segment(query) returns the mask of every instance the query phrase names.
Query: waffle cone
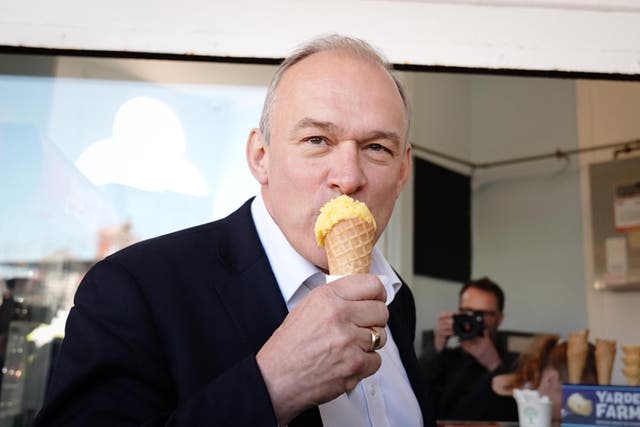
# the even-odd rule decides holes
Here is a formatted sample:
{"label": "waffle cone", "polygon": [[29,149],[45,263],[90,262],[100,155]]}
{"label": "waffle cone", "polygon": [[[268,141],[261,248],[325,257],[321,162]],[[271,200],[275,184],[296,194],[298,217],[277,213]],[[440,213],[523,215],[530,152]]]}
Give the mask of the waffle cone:
{"label": "waffle cone", "polygon": [[584,330],[576,333],[570,333],[567,345],[567,358],[569,383],[578,384],[581,382],[583,371],[586,363],[588,352],[588,330]]}
{"label": "waffle cone", "polygon": [[627,385],[632,386],[640,386],[640,376],[628,376],[626,377],[627,381]]}
{"label": "waffle cone", "polygon": [[640,374],[640,366],[624,366],[623,368],[623,372],[625,376],[639,376]]}
{"label": "waffle cone", "polygon": [[608,340],[596,339],[595,346],[595,355],[597,375],[598,384],[603,385],[610,385],[613,366],[615,359],[617,342],[614,340]]}
{"label": "waffle cone", "polygon": [[375,233],[375,225],[360,218],[350,218],[339,222],[333,226],[325,238],[325,244],[328,261],[329,271],[330,275],[342,275],[364,273],[369,273]]}
{"label": "waffle cone", "polygon": [[625,355],[640,354],[640,345],[622,345],[621,347]]}
{"label": "waffle cone", "polygon": [[640,366],[624,366],[622,371],[627,380],[627,384],[631,386],[636,386],[640,385]]}
{"label": "waffle cone", "polygon": [[640,353],[635,353],[637,354],[628,354],[623,356],[622,359],[624,365],[627,366],[636,365],[640,366]]}

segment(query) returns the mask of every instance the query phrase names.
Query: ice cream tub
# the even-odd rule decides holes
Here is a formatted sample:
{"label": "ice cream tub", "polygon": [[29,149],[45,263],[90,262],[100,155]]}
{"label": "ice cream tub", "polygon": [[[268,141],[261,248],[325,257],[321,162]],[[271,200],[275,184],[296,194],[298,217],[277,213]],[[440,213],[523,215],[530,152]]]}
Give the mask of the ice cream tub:
{"label": "ice cream tub", "polygon": [[640,387],[609,385],[592,385],[562,384],[562,426],[572,427],[595,426],[625,426],[640,427]]}
{"label": "ice cream tub", "polygon": [[548,396],[539,394],[536,390],[518,389],[514,389],[513,393],[517,404],[519,424],[520,427],[551,427],[552,415],[552,405]]}

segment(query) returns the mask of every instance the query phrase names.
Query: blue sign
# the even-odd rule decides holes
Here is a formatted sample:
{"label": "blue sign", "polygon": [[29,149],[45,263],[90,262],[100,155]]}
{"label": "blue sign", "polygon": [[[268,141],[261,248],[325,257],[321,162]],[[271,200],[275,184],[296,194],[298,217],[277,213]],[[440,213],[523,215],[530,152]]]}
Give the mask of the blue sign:
{"label": "blue sign", "polygon": [[568,427],[575,426],[623,426],[640,427],[640,387],[620,386],[607,386],[585,385],[563,384],[562,426]]}

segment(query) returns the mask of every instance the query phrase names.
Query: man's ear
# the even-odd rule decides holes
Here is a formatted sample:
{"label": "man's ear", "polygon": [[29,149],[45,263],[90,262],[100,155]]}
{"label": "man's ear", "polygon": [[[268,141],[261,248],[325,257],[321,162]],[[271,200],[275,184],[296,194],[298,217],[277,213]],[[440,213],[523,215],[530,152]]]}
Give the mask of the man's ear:
{"label": "man's ear", "polygon": [[268,147],[262,133],[258,128],[252,129],[247,142],[246,153],[247,162],[253,175],[262,186],[268,183],[268,164],[269,156]]}

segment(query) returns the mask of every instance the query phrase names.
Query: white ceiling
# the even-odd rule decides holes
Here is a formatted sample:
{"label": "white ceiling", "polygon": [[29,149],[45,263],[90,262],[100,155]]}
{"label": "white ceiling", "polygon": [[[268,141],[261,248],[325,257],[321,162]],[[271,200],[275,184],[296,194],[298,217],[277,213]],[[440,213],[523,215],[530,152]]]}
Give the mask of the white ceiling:
{"label": "white ceiling", "polygon": [[210,56],[219,57],[281,58],[302,41],[321,33],[336,32],[364,38],[385,52],[391,61],[398,64],[520,70],[533,70],[640,75],[640,2],[636,0],[529,0],[345,0],[307,1],[289,0],[214,2],[207,0],[184,0],[177,2],[166,0],[111,0],[107,2],[90,2],[79,0],[22,0],[18,2],[0,1],[0,45],[45,48]]}
{"label": "white ceiling", "polygon": [[[536,8],[545,8],[575,10],[608,11],[640,12],[640,1],[636,0],[410,0],[415,2],[428,3],[451,4],[478,6],[490,6]],[[389,1],[400,1],[398,0],[386,0]]]}

